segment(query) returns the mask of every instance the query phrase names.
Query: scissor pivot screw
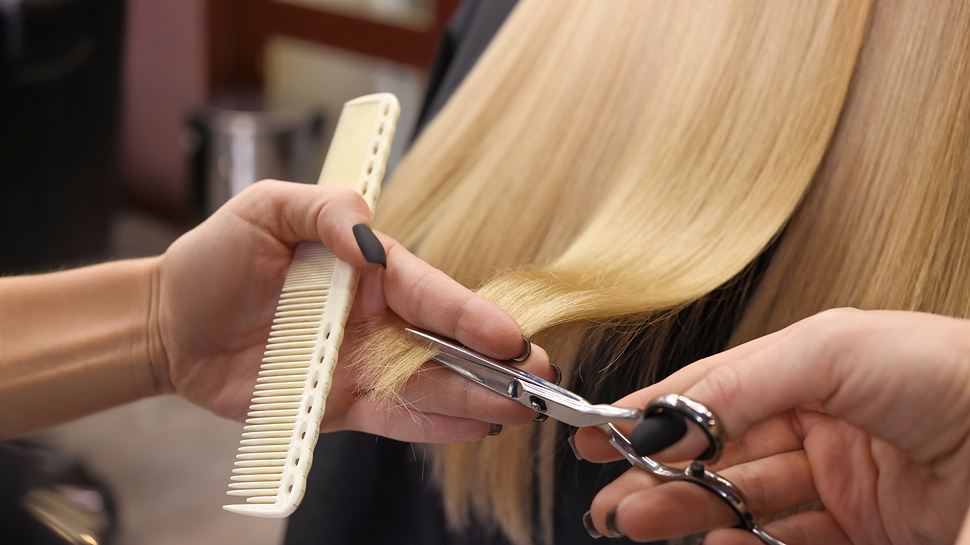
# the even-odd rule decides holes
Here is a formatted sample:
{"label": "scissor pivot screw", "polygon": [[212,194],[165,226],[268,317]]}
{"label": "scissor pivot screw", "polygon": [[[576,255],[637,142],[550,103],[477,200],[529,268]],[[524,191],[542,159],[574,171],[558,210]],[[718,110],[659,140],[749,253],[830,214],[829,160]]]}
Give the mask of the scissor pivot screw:
{"label": "scissor pivot screw", "polygon": [[530,396],[530,404],[532,408],[540,413],[533,420],[533,422],[538,423],[544,422],[549,416],[545,413],[546,409],[546,405],[544,401],[534,396]]}

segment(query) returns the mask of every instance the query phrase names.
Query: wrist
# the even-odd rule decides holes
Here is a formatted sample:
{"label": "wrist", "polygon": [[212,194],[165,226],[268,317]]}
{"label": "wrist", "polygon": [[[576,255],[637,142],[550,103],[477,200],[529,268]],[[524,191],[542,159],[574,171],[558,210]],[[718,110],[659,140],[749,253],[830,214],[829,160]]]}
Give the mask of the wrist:
{"label": "wrist", "polygon": [[145,275],[149,293],[147,298],[148,304],[147,315],[145,320],[146,330],[144,336],[146,345],[145,352],[147,356],[148,368],[152,378],[152,389],[149,395],[161,395],[175,392],[170,378],[168,353],[164,344],[164,340],[161,313],[162,284],[161,279],[163,255],[146,259]]}

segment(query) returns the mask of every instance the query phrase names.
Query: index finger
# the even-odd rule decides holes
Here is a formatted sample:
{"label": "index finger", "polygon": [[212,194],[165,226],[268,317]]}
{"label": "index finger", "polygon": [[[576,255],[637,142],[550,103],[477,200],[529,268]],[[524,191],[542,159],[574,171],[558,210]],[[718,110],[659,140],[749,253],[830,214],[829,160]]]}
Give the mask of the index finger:
{"label": "index finger", "polygon": [[379,234],[387,255],[387,269],[384,273],[384,287],[387,304],[395,313],[409,323],[456,340],[472,349],[499,359],[506,360],[522,355],[526,348],[526,342],[516,321],[497,305],[475,293],[413,254],[400,244],[389,237]]}
{"label": "index finger", "polygon": [[[683,393],[697,384],[717,368],[740,359],[748,358],[776,342],[779,337],[787,334],[784,329],[698,361],[683,368],[661,381],[623,397],[613,404],[618,406],[642,409],[659,396],[674,393]],[[620,459],[621,455],[610,445],[602,433],[592,428],[585,428],[578,430],[575,439],[577,454],[587,461],[606,462]],[[617,427],[628,437],[634,426],[630,424],[618,424]]]}

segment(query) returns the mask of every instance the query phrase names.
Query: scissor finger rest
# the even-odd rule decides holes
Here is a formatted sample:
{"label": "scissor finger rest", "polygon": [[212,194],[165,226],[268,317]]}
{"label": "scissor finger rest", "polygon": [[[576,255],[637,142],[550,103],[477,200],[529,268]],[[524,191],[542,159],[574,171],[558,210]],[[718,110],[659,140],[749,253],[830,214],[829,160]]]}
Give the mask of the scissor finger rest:
{"label": "scissor finger rest", "polygon": [[738,517],[738,527],[752,532],[764,543],[771,545],[786,545],[783,541],[776,538],[758,525],[746,499],[740,489],[727,479],[707,469],[703,462],[715,462],[722,452],[721,428],[715,415],[705,406],[684,396],[669,394],[656,399],[644,409],[644,419],[658,415],[672,413],[698,426],[708,439],[708,448],[692,463],[684,469],[671,467],[638,453],[633,443],[611,423],[598,426],[607,436],[609,442],[633,466],[644,470],[662,481],[686,481],[702,487],[726,504]]}

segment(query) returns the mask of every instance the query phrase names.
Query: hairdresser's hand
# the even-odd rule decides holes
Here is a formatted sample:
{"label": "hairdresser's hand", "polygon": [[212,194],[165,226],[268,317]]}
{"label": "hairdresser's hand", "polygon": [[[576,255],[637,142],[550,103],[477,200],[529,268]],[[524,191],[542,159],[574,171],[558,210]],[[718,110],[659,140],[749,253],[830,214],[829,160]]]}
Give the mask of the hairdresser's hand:
{"label": "hairdresser's hand", "polygon": [[[152,360],[161,389],[173,390],[195,403],[226,417],[242,419],[247,411],[275,307],[296,241],[321,239],[341,259],[364,270],[343,347],[356,343],[354,323],[391,311],[412,324],[454,338],[471,347],[504,359],[524,352],[523,338],[516,322],[495,305],[481,298],[413,255],[390,238],[382,237],[388,267],[366,262],[351,230],[355,224],[369,224],[370,214],[363,200],[352,191],[281,182],[260,182],[233,199],[202,224],[179,239],[164,254],[158,264],[156,304],[152,330],[157,332]],[[498,397],[440,367],[415,376],[403,392],[405,408],[387,409],[358,393],[349,373],[340,370],[350,364],[344,349],[325,412],[324,430],[357,429],[401,439],[427,442],[473,440],[488,434],[494,424],[526,423],[534,414],[515,403]],[[548,377],[552,374],[544,353],[536,349],[524,364],[529,371]]]}
{"label": "hairdresser's hand", "polygon": [[[766,524],[768,530],[790,544],[879,544],[908,545],[953,544],[970,503],[970,322],[926,314],[842,309],[816,315],[784,330],[691,365],[663,381],[620,400],[617,404],[641,407],[660,394],[681,393],[706,405],[719,416],[728,440],[722,460],[714,467],[744,491],[755,514],[763,519],[803,505],[820,501],[825,510],[799,513]],[[592,520],[600,532],[607,533],[607,518],[613,519],[613,528],[632,538],[645,541],[690,534],[734,525],[733,515],[706,491],[689,483],[660,484],[640,470],[632,470],[602,490],[592,503]],[[582,430],[576,444],[584,458],[597,461],[618,458],[597,430]],[[703,450],[700,432],[693,429],[678,443],[655,455],[658,460],[686,460]],[[759,544],[753,536],[739,530],[723,529],[708,534],[705,545]]]}

